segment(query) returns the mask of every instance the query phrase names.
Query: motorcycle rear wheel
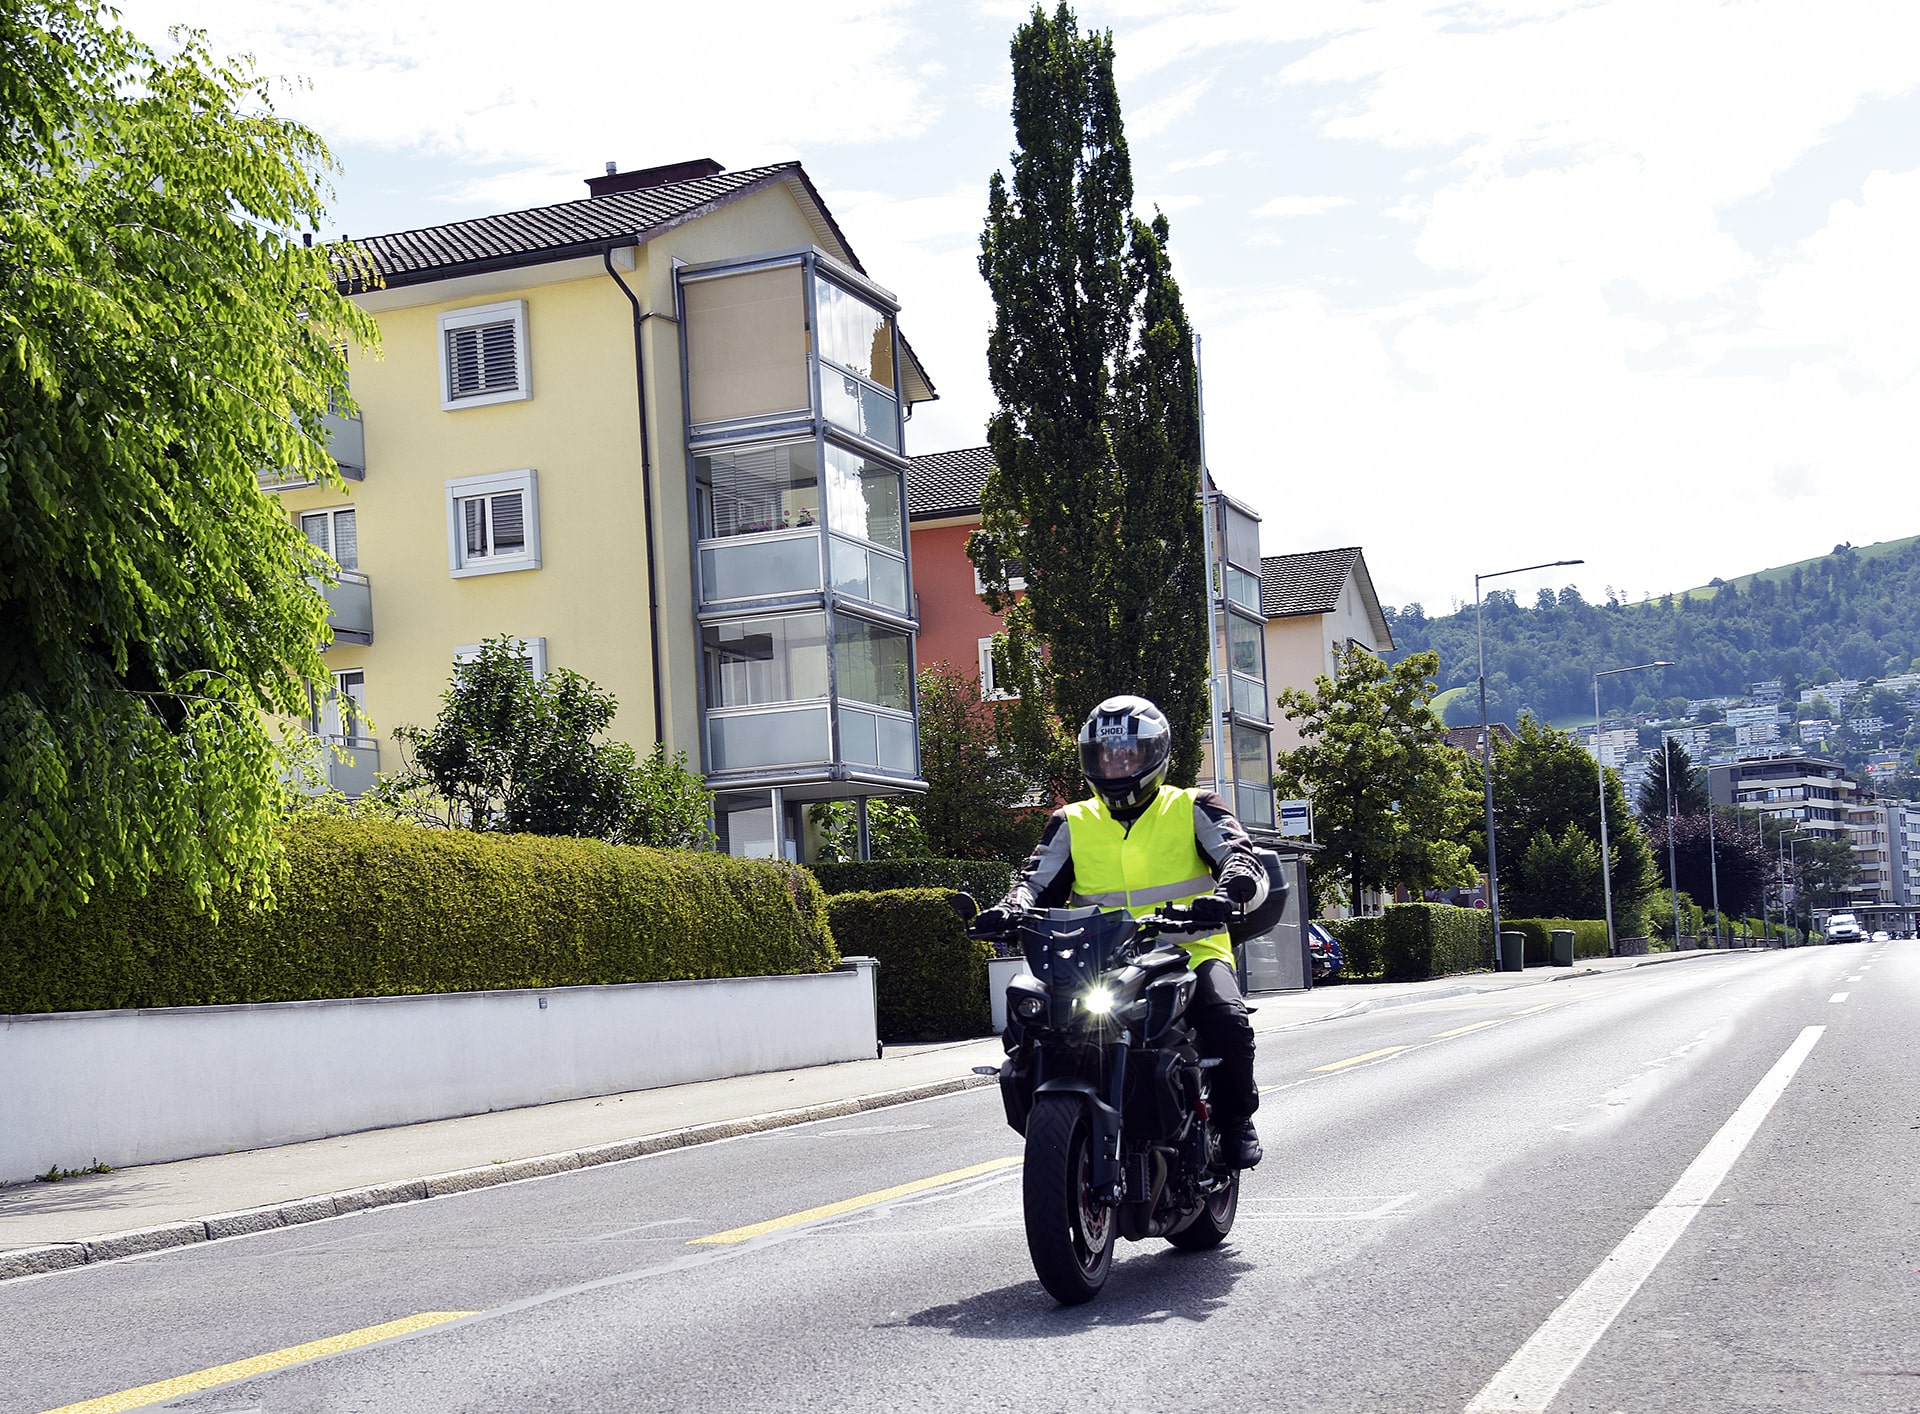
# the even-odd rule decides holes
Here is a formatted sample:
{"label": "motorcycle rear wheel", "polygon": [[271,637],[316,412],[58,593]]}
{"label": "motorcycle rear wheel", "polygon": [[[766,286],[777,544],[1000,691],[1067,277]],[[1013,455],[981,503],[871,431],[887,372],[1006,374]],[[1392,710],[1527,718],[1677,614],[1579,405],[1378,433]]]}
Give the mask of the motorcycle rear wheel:
{"label": "motorcycle rear wheel", "polygon": [[1240,1173],[1234,1172],[1227,1186],[1209,1196],[1199,1213],[1189,1225],[1167,1236],[1167,1241],[1175,1248],[1188,1251],[1207,1250],[1220,1244],[1230,1232],[1236,1217]]}
{"label": "motorcycle rear wheel", "polygon": [[1061,1304],[1082,1304],[1098,1294],[1110,1273],[1117,1233],[1114,1207],[1096,1201],[1092,1191],[1093,1138],[1084,1103],[1074,1096],[1048,1095],[1039,1097],[1028,1120],[1023,1178],[1023,1206],[1028,1248],[1037,1275],[1045,1290]]}

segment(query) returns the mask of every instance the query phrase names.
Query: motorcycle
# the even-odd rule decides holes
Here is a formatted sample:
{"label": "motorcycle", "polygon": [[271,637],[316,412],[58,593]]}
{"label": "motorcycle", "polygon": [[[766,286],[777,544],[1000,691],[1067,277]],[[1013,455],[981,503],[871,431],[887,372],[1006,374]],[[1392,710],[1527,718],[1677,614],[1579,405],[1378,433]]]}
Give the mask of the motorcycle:
{"label": "motorcycle", "polygon": [[[1235,914],[1231,903],[1204,895],[1185,907],[1168,906],[1145,918],[1098,907],[1039,909],[1014,916],[1012,928],[1032,975],[1017,977],[1007,991],[1006,1059],[997,1072],[1007,1123],[1025,1138],[1022,1198],[1028,1250],[1043,1288],[1062,1304],[1080,1304],[1097,1296],[1110,1274],[1117,1239],[1162,1239],[1185,1251],[1210,1249],[1226,1239],[1236,1217],[1240,1175],[1223,1162],[1221,1137],[1209,1101],[1209,1073],[1219,1062],[1199,1057],[1186,1015],[1196,982],[1178,938],[1219,933]],[[956,904],[970,925],[977,915],[973,900],[962,894]]]}

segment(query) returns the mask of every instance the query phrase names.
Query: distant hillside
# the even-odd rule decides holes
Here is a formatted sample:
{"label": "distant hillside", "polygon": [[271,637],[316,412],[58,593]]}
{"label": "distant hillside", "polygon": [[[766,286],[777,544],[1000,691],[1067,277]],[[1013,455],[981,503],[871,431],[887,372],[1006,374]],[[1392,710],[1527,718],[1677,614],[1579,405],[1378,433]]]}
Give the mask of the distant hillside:
{"label": "distant hillside", "polygon": [[[1613,679],[1606,687],[1605,710],[1617,712],[1642,693],[1657,700],[1739,694],[1754,681],[1786,679],[1790,688],[1839,678],[1873,679],[1912,668],[1920,654],[1920,536],[1857,549],[1850,547],[1802,563],[1761,570],[1730,582],[1638,603],[1588,603],[1574,589],[1540,589],[1529,606],[1507,591],[1496,591],[1484,601],[1490,715],[1512,723],[1523,708],[1546,720],[1589,720],[1592,715],[1592,672],[1661,658],[1674,660],[1676,667]],[[1473,609],[1433,618],[1415,604],[1386,611],[1397,647],[1395,658],[1430,648],[1439,651],[1442,690],[1475,683],[1476,657]],[[1462,693],[1446,702],[1445,715],[1454,722],[1478,719],[1478,694]]]}

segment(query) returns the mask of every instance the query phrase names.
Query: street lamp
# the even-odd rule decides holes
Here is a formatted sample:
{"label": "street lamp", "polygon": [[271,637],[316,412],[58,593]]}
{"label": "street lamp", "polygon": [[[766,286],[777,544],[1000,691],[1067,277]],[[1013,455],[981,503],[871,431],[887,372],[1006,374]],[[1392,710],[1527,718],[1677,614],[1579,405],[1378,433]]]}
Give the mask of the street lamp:
{"label": "street lamp", "polygon": [[[1616,955],[1610,881],[1611,868],[1606,811],[1605,767],[1600,758],[1599,732],[1601,728],[1600,677],[1675,665],[1671,660],[1659,660],[1652,662],[1593,672],[1595,710],[1595,746],[1596,767],[1599,785],[1600,825],[1600,843],[1608,950],[1609,957]],[[1488,834],[1491,840],[1491,821]]]}
{"label": "street lamp", "polygon": [[1584,564],[1584,559],[1564,559],[1475,576],[1476,635],[1478,652],[1478,683],[1489,884],[1489,906],[1493,937],[1496,970],[1504,970],[1502,957],[1491,763],[1491,742],[1486,693],[1486,675],[1480,587],[1483,581],[1542,569]]}
{"label": "street lamp", "polygon": [[1680,948],[1680,919],[1676,870],[1675,829],[1675,814],[1673,788],[1674,761],[1673,754],[1673,734],[1669,731],[1663,733],[1663,774],[1665,781],[1669,866],[1668,873],[1670,900],[1672,907],[1674,928],[1673,939],[1675,949]]}

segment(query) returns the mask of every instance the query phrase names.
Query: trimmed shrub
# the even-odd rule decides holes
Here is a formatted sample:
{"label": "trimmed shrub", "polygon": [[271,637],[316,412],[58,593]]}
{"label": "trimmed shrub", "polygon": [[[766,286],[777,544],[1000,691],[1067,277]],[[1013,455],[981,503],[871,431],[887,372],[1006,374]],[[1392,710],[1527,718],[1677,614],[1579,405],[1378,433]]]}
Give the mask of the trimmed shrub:
{"label": "trimmed shrub", "polygon": [[1570,930],[1574,932],[1574,956],[1576,960],[1608,956],[1606,923],[1602,920],[1573,920],[1558,918],[1528,919],[1503,919],[1502,930],[1518,930],[1528,935],[1524,961],[1527,966],[1546,965],[1550,963],[1551,931]]}
{"label": "trimmed shrub", "polygon": [[827,895],[857,892],[876,892],[909,889],[946,889],[970,893],[982,909],[992,905],[1004,895],[1011,882],[1013,867],[1003,862],[993,861],[905,858],[839,863],[821,863],[810,867]]}
{"label": "trimmed shrub", "polygon": [[1351,980],[1375,977],[1381,969],[1383,920],[1377,916],[1319,920],[1339,943],[1343,962],[1339,974],[1342,979]]}
{"label": "trimmed shrub", "polygon": [[878,1025],[882,1041],[948,1040],[987,1035],[991,1027],[987,961],[994,955],[991,943],[969,937],[952,903],[956,891],[945,889],[903,889],[878,892],[849,892],[830,896],[825,903],[834,936],[847,956],[869,955],[878,959]]}
{"label": "trimmed shrub", "polygon": [[310,815],[290,823],[283,838],[287,858],[271,912],[228,905],[215,917],[198,912],[184,886],[160,884],[144,896],[99,895],[74,917],[30,924],[20,915],[0,919],[0,1014],[319,999],[820,972],[838,965],[822,890],[805,871],[783,863],[604,844],[597,841],[429,829],[407,823]]}
{"label": "trimmed shrub", "polygon": [[1378,975],[1382,981],[1407,981],[1493,968],[1490,915],[1484,910],[1424,903],[1389,904],[1379,916],[1324,922],[1341,943],[1343,958],[1342,974],[1357,978]]}

